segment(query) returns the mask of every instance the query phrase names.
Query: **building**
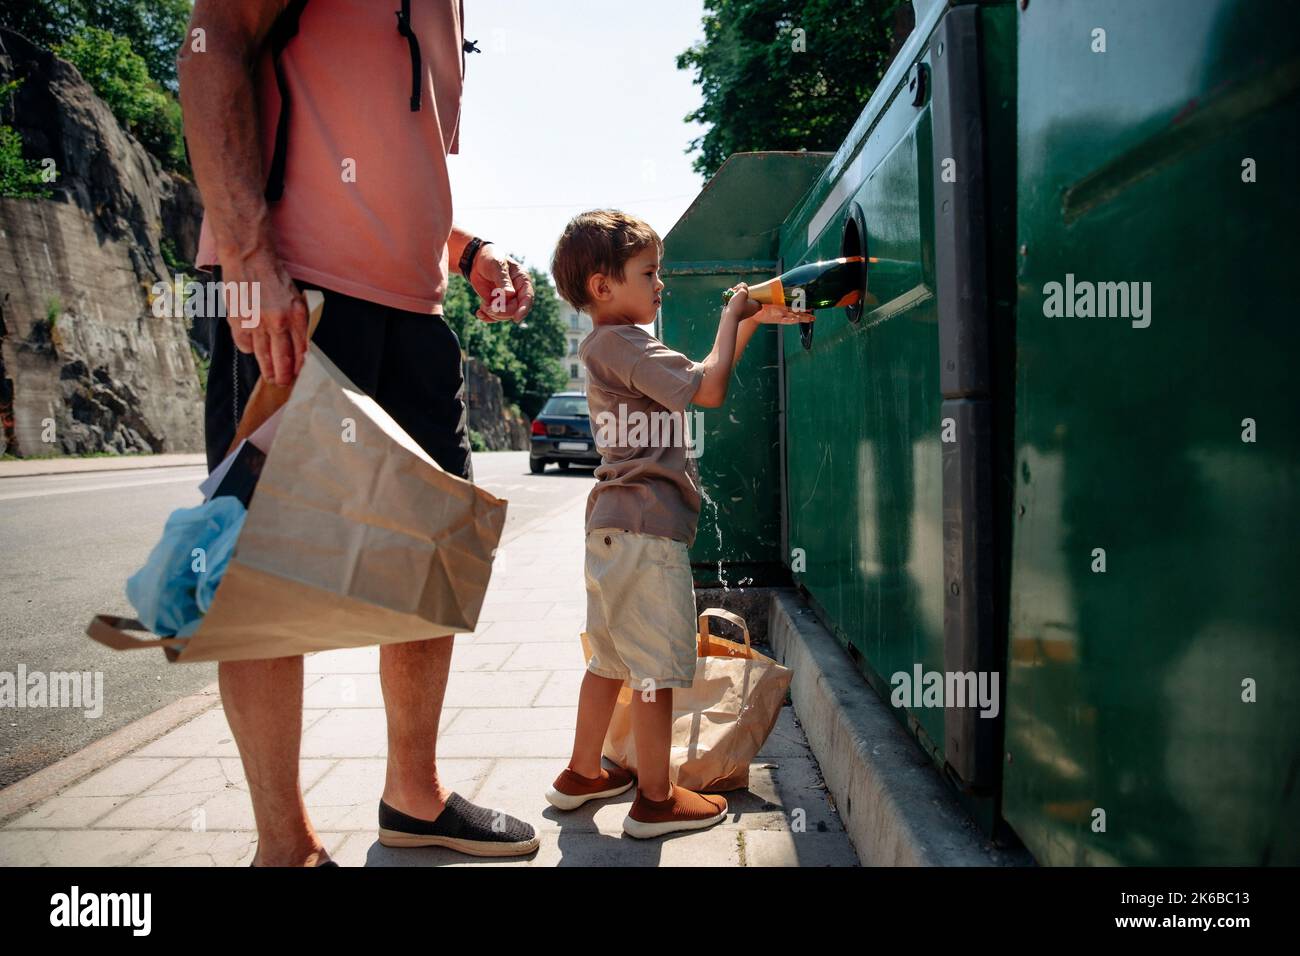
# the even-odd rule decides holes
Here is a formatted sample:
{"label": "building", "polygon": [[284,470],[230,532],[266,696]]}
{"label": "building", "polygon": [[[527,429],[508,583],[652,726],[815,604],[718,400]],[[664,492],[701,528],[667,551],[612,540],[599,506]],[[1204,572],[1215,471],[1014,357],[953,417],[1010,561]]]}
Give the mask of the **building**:
{"label": "building", "polygon": [[562,299],[559,299],[560,317],[565,330],[566,342],[566,353],[562,360],[569,377],[566,390],[586,393],[586,375],[578,356],[578,349],[581,342],[592,329],[592,321],[588,315],[579,312]]}

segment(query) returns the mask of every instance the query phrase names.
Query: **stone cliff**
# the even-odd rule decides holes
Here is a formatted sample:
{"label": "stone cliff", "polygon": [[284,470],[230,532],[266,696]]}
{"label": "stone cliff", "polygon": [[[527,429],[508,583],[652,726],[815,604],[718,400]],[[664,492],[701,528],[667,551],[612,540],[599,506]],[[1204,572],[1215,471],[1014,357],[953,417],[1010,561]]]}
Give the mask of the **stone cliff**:
{"label": "stone cliff", "polygon": [[465,368],[467,416],[468,427],[482,434],[488,450],[526,450],[529,446],[529,421],[506,406],[500,380],[477,358],[465,357]]}
{"label": "stone cliff", "polygon": [[[164,169],[120,124],[74,66],[12,32],[0,28],[0,84],[19,77],[23,82],[9,102],[0,104],[0,119],[19,130],[28,158],[52,159],[58,174],[47,199],[0,199],[0,454],[33,457],[64,454],[203,451],[202,391],[190,344],[207,354],[210,321],[154,316],[149,295],[156,281],[170,282],[173,275],[162,254],[164,239],[182,262],[194,261],[203,203],[191,182]],[[500,381],[477,359],[468,358],[465,368],[469,426],[481,434],[489,450],[528,448],[528,421],[505,407]]]}
{"label": "stone cliff", "polygon": [[26,457],[106,451],[125,452],[198,451],[202,449],[202,398],[185,318],[155,318],[148,302],[153,283],[170,279],[159,243],[166,236],[181,260],[192,261],[202,207],[194,185],[167,171],[125,130],[72,65],[9,31],[0,30],[0,84],[19,77],[24,81],[0,113],[21,134],[28,157],[52,159],[58,176],[47,199],[0,199],[0,452]]}

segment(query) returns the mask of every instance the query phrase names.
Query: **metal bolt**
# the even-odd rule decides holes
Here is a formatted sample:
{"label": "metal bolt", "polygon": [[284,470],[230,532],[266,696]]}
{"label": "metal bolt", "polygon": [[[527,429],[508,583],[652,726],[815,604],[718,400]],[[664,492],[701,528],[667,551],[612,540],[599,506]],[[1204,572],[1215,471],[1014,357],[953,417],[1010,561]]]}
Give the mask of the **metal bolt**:
{"label": "metal bolt", "polygon": [[1028,248],[1027,244],[1021,244],[1019,252],[1022,257],[1027,256],[1028,252]]}
{"label": "metal bolt", "polygon": [[1020,0],[1020,8],[1022,11],[1027,9],[1029,4],[1029,0]]}
{"label": "metal bolt", "polygon": [[1025,507],[1022,503],[1018,508],[1017,512],[1019,517],[1025,515]]}
{"label": "metal bolt", "polygon": [[959,594],[960,587],[958,581],[953,581],[950,585],[950,590],[951,594],[955,596]]}

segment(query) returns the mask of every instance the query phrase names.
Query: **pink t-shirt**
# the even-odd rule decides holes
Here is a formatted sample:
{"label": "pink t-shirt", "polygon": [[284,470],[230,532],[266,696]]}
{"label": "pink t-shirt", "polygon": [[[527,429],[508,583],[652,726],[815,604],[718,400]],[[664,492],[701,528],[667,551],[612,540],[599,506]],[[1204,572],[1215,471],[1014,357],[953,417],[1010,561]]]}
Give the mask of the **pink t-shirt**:
{"label": "pink t-shirt", "polygon": [[[355,297],[409,311],[441,314],[448,273],[447,243],[452,223],[452,200],[445,155],[458,152],[458,130],[464,62],[460,0],[416,0],[411,5],[411,25],[418,38],[423,69],[420,111],[410,110],[411,60],[408,41],[398,33],[394,11],[400,4],[361,0],[309,0],[302,12],[297,35],[288,42],[279,58],[291,97],[283,197],[270,207],[277,250],[291,276]],[[273,153],[280,100],[269,50],[260,55],[257,72],[264,180]],[[202,269],[217,263],[215,244],[206,215],[201,230],[197,265]]]}

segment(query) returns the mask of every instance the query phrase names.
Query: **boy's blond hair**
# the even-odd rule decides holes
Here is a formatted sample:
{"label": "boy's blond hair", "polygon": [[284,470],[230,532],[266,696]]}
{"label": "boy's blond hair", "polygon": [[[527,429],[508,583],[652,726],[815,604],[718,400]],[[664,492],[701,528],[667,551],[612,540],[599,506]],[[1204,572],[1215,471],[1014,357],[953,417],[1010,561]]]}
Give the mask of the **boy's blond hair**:
{"label": "boy's blond hair", "polygon": [[574,217],[567,225],[555,248],[551,265],[551,271],[558,293],[577,310],[586,311],[592,303],[587,287],[589,276],[599,273],[623,282],[626,262],[651,245],[657,246],[662,256],[662,241],[654,229],[642,220],[617,210],[601,209],[588,211]]}

